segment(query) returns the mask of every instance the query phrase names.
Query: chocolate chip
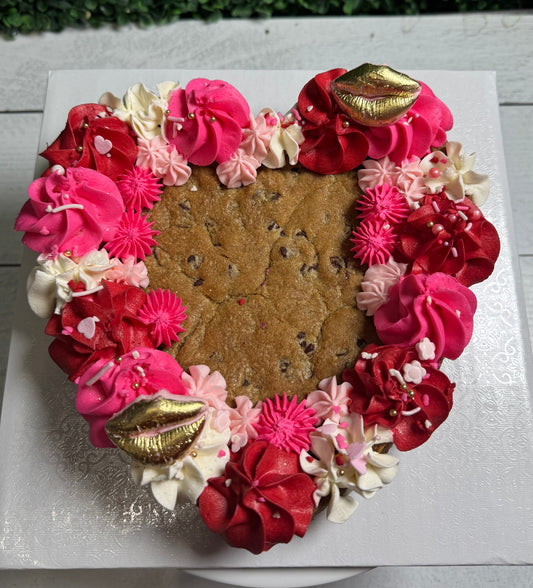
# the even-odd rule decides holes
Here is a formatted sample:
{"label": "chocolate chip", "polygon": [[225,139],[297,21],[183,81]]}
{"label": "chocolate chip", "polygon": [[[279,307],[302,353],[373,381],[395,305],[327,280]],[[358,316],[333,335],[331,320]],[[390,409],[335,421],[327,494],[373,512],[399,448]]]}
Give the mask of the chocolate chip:
{"label": "chocolate chip", "polygon": [[361,338],[360,337],[357,341],[357,346],[361,348],[366,346],[367,344],[365,340]]}
{"label": "chocolate chip", "polygon": [[193,284],[193,286],[197,287],[202,285],[204,283],[204,279],[202,278],[198,278]]}
{"label": "chocolate chip", "polygon": [[307,355],[308,354],[312,353],[315,349],[315,345],[311,343],[304,349],[304,351]]}
{"label": "chocolate chip", "polygon": [[341,351],[340,351],[335,354],[337,358],[338,357],[345,357],[348,353],[348,351],[347,350],[343,350]]}
{"label": "chocolate chip", "polygon": [[280,227],[276,221],[273,220],[268,224],[267,229],[268,231],[278,230]]}
{"label": "chocolate chip", "polygon": [[342,269],[346,267],[346,263],[344,259],[342,257],[336,256],[332,256],[334,257],[330,257],[330,262],[331,266],[335,269],[337,273],[341,271]]}
{"label": "chocolate chip", "polygon": [[304,339],[305,337],[305,332],[302,331],[298,333],[296,337],[298,338],[296,339]]}
{"label": "chocolate chip", "polygon": [[290,365],[290,361],[286,359],[280,359],[279,362],[280,372],[282,373],[286,373]]}
{"label": "chocolate chip", "polygon": [[187,200],[185,200],[179,203],[180,208],[181,208],[187,212],[189,212],[191,208],[190,206],[190,202]]}
{"label": "chocolate chip", "polygon": [[281,195],[277,192],[273,192],[270,199],[271,201],[275,201],[279,199]]}
{"label": "chocolate chip", "polygon": [[186,261],[189,264],[194,268],[192,269],[199,269],[203,262],[203,256],[194,254],[188,257]]}
{"label": "chocolate chip", "polygon": [[305,231],[304,230],[300,230],[296,232],[295,236],[298,237],[303,237],[307,239],[307,235]]}
{"label": "chocolate chip", "polygon": [[244,379],[241,385],[241,386],[246,387],[250,385],[250,382],[246,379]]}

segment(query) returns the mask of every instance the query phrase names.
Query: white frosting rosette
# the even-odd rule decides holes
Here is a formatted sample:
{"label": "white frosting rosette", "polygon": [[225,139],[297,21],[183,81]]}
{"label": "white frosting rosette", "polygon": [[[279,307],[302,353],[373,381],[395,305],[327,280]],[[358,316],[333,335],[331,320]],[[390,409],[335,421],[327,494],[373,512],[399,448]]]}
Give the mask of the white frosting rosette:
{"label": "white frosting rosette", "polygon": [[300,455],[300,464],[304,472],[314,477],[317,488],[313,496],[317,506],[323,497],[330,497],[327,509],[327,520],[340,523],[344,522],[353,514],[359,503],[351,493],[356,492],[366,498],[370,498],[386,484],[390,483],[397,473],[399,460],[388,453],[380,453],[374,449],[375,445],[392,442],[390,430],[382,429],[375,426],[364,428],[362,415],[351,413],[339,423],[328,419],[311,436],[311,445],[310,452],[302,451]]}
{"label": "white frosting rosette", "polygon": [[[282,124],[282,122],[279,117],[271,113],[271,117],[275,117],[277,121],[275,128],[270,141],[268,154],[262,163],[265,167],[273,169],[278,169],[284,166],[287,162],[291,165],[295,165],[298,161],[300,146],[304,140],[303,134],[300,125],[295,122],[286,126]],[[287,119],[291,117],[294,120],[293,114],[288,114]]]}

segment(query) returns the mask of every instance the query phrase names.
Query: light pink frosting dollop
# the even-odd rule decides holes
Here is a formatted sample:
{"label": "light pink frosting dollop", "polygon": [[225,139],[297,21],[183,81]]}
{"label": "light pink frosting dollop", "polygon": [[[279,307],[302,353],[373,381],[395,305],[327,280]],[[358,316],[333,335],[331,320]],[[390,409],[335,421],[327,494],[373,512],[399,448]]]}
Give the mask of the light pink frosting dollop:
{"label": "light pink frosting dollop", "polygon": [[378,336],[383,343],[406,347],[415,345],[424,338],[428,338],[436,347],[435,352],[436,358],[446,357],[453,360],[459,357],[471,338],[473,329],[473,317],[477,304],[476,298],[472,291],[458,282],[454,277],[441,273],[433,274],[413,274],[400,278],[399,282],[389,290],[389,300],[378,309],[374,317],[374,322]]}
{"label": "light pink frosting dollop", "polygon": [[115,234],[124,210],[123,199],[115,183],[108,177],[94,170],[85,168],[67,168],[64,174],[56,173],[36,179],[29,187],[29,199],[23,207],[15,223],[15,230],[26,231],[21,241],[29,248],[40,253],[54,257],[69,250],[73,256],[82,256],[98,248],[102,241],[109,241]]}
{"label": "light pink frosting dollop", "polygon": [[239,148],[236,153],[231,156],[227,161],[218,165],[216,171],[218,177],[222,184],[229,188],[236,188],[254,183],[257,177],[257,169],[260,164],[253,156],[247,155],[244,151]]}
{"label": "light pink frosting dollop", "polygon": [[97,447],[114,447],[104,430],[106,422],[141,395],[152,395],[163,389],[172,394],[186,395],[187,390],[181,379],[183,371],[179,364],[168,353],[148,348],[140,347],[130,352],[125,353],[119,361],[98,360],[85,371],[79,380],[76,399],[76,408],[89,424],[90,430],[90,442]]}
{"label": "light pink frosting dollop", "polygon": [[361,286],[362,290],[356,295],[356,302],[359,309],[366,312],[367,316],[373,316],[381,305],[385,303],[388,299],[388,292],[391,287],[398,282],[401,276],[405,274],[408,264],[398,263],[391,257],[386,264],[377,264],[369,267],[364,276]]}
{"label": "light pink frosting dollop", "polygon": [[178,151],[174,145],[169,145],[161,135],[150,139],[138,138],[138,153],[136,163],[137,167],[150,169],[155,176],[162,179],[164,185],[169,186],[180,186],[186,183],[190,176],[192,171],[186,160]]}

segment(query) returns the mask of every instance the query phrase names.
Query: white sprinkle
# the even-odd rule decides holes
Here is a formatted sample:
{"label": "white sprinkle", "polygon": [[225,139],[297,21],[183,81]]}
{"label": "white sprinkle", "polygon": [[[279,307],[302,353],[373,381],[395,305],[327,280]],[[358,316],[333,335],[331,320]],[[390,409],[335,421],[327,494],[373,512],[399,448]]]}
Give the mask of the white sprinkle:
{"label": "white sprinkle", "polygon": [[457,210],[457,215],[462,219],[465,221],[469,220],[465,213],[459,210],[458,212]]}
{"label": "white sprinkle", "polygon": [[136,366],[136,369],[140,375],[144,378],[146,375],[144,369],[143,370],[142,366]]}
{"label": "white sprinkle", "polygon": [[52,205],[48,205],[45,210],[50,213],[55,213],[70,209],[79,209],[81,210],[85,207],[81,204],[65,204],[67,205],[62,205],[52,209]]}
{"label": "white sprinkle", "polygon": [[276,511],[272,514],[272,518],[276,519],[280,519],[281,517],[280,513]]}
{"label": "white sprinkle", "polygon": [[196,192],[197,190],[198,192],[198,189],[196,185],[192,185],[190,189],[190,191]]}
{"label": "white sprinkle", "polygon": [[140,356],[139,352],[137,350],[133,350],[132,352],[132,356],[134,359],[138,359]]}
{"label": "white sprinkle", "polygon": [[413,210],[416,210],[420,208],[420,204],[417,202],[413,202],[411,206]]}
{"label": "white sprinkle", "polygon": [[229,477],[228,479],[226,479],[225,483],[224,483],[226,487],[229,487],[231,485],[232,481],[231,477],[230,479]]}
{"label": "white sprinkle", "polygon": [[412,119],[412,117],[410,117],[407,122],[409,125],[411,123]]}
{"label": "white sprinkle", "polygon": [[309,105],[306,109],[307,113],[308,112],[312,111],[314,107],[313,105]]}
{"label": "white sprinkle", "polygon": [[456,248],[454,247],[451,248],[451,253],[453,257],[457,258],[458,257],[458,253]]}
{"label": "white sprinkle", "polygon": [[398,370],[391,368],[390,370],[389,368],[389,373],[391,376],[396,378],[401,385],[405,385],[406,384],[404,379],[400,372]]}
{"label": "white sprinkle", "polygon": [[97,292],[105,288],[101,285],[100,285],[96,287],[88,290],[75,292],[72,292],[72,297],[79,297],[92,294]]}
{"label": "white sprinkle", "polygon": [[426,418],[425,424],[424,422],[424,426],[428,429],[432,427],[432,423],[428,420]]}
{"label": "white sprinkle", "polygon": [[420,407],[416,407],[416,408],[409,411],[402,411],[402,413],[400,413],[404,416],[411,416],[419,412],[421,409]]}
{"label": "white sprinkle", "polygon": [[98,115],[99,117],[103,118],[107,116],[107,113],[105,111],[101,111]]}
{"label": "white sprinkle", "polygon": [[461,317],[461,311],[458,309],[456,309],[456,313],[459,318]]}
{"label": "white sprinkle", "polygon": [[110,158],[112,156],[110,155],[112,154],[108,153],[107,152],[106,157]]}
{"label": "white sprinkle", "polygon": [[432,303],[432,299],[431,296],[427,296],[426,300],[429,305],[433,304]]}
{"label": "white sprinkle", "polygon": [[111,361],[106,364],[90,379],[86,382],[86,386],[91,386],[96,382],[108,371],[114,366],[114,363],[115,362]]}
{"label": "white sprinkle", "polygon": [[471,229],[472,225],[472,223],[470,222],[466,225],[465,230],[465,231],[469,231]]}

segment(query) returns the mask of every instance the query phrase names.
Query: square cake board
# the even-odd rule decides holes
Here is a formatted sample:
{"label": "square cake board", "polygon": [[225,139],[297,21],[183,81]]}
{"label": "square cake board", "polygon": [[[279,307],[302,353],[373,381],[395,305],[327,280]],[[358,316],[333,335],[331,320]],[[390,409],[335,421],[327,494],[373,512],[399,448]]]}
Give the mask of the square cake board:
{"label": "square cake board", "polygon": [[[258,557],[228,546],[206,528],[194,507],[179,507],[171,514],[157,504],[146,489],[138,489],[130,479],[127,461],[112,450],[97,450],[89,444],[86,425],[74,408],[75,388],[46,354],[50,340],[44,333],[44,322],[31,314],[25,298],[25,280],[37,255],[25,250],[11,346],[0,430],[0,510],[4,527],[0,533],[0,568],[25,569],[164,567],[196,568],[351,567],[411,565],[533,564],[533,421],[530,391],[532,368],[522,301],[499,119],[494,72],[407,71],[410,75],[427,83],[450,108],[456,121],[448,139],[462,141],[466,152],[477,152],[476,171],[490,175],[491,194],[482,212],[497,227],[502,241],[502,253],[491,278],[473,287],[479,302],[472,341],[458,361],[444,363],[443,370],[456,385],[452,414],[423,447],[401,455],[398,477],[371,500],[359,499],[360,507],[346,524],[327,523],[323,513],[313,521],[304,539],[295,538],[289,545],[279,545]],[[194,77],[219,78],[234,84],[246,97],[254,114],[265,107],[288,112],[304,85],[317,71],[271,71],[101,70],[97,71],[57,71],[50,74],[40,145],[40,151],[64,128],[69,108],[84,102],[95,102],[107,90],[121,97],[128,87],[141,80],[153,90],[159,81],[174,80],[184,84]],[[37,175],[44,169],[44,161],[38,161]]]}

